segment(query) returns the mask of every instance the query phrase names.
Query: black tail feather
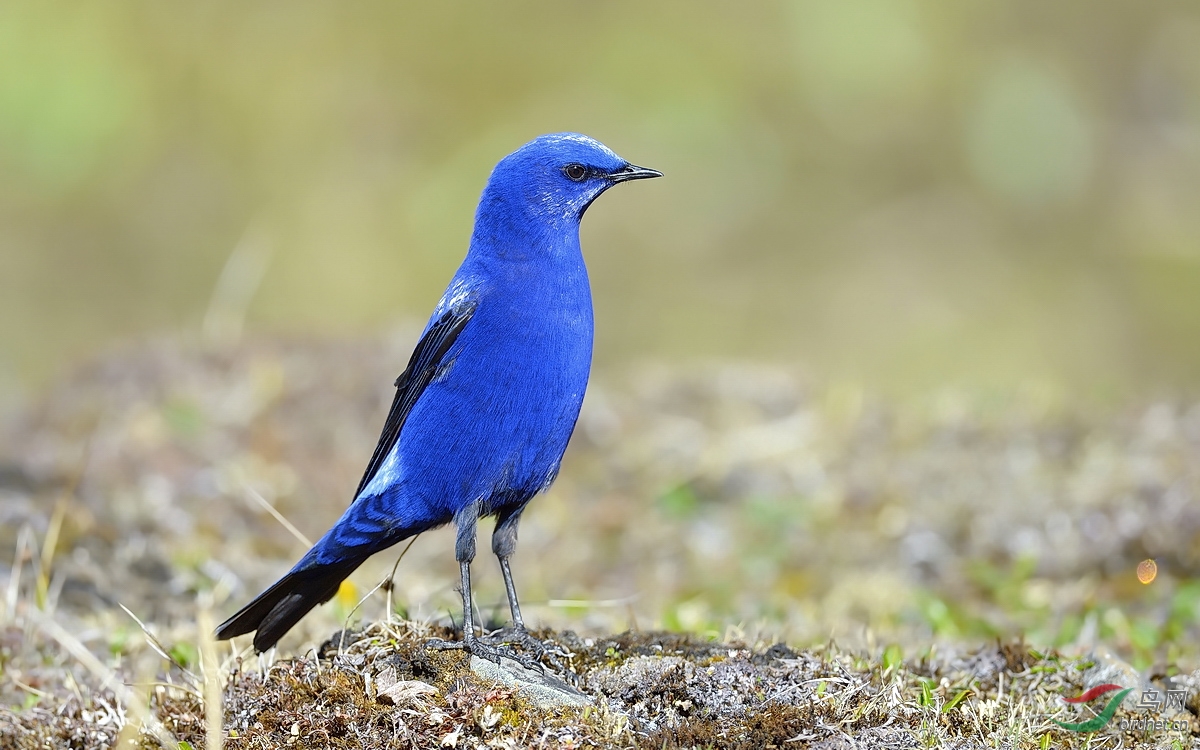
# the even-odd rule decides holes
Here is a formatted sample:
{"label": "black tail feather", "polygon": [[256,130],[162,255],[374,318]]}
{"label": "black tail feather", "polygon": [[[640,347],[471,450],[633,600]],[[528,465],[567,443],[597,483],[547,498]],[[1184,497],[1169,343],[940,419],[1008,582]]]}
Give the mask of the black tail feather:
{"label": "black tail feather", "polygon": [[361,564],[362,560],[358,559],[340,563],[290,572],[219,626],[216,632],[216,639],[223,640],[256,631],[253,643],[256,651],[263,652],[275,645],[301,618],[315,607],[331,599],[337,591],[341,582]]}

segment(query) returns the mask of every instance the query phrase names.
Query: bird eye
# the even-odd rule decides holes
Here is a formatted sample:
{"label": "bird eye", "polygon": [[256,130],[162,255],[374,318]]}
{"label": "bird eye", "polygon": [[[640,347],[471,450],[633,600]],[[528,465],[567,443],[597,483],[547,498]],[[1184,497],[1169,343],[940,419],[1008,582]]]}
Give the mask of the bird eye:
{"label": "bird eye", "polygon": [[564,174],[572,181],[581,182],[588,176],[588,170],[584,165],[576,163],[566,165],[563,169]]}

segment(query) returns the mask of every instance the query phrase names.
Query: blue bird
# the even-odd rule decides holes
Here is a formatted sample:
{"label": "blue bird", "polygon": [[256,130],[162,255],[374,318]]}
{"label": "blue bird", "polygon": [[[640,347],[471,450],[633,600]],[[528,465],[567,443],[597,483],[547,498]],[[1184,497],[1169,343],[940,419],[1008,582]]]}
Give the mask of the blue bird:
{"label": "blue bird", "polygon": [[469,567],[476,553],[476,521],[485,515],[497,518],[491,546],[499,561],[515,631],[527,638],[510,569],[520,516],[530,500],[554,481],[581,407],[589,377],[593,338],[593,317],[590,288],[579,240],[579,223],[588,206],[607,189],[621,182],[662,176],[660,172],[630,164],[598,141],[576,133],[542,135],[498,162],[481,196],[467,255],[435,309],[403,373],[395,380],[396,393],[377,445],[347,511],[286,575],[217,628],[221,640],[255,631],[253,646],[260,652],[270,648],[311,609],[333,597],[341,582],[370,556],[426,530],[454,521],[463,607],[463,642],[454,646],[493,660],[510,653],[480,641],[474,630]]}

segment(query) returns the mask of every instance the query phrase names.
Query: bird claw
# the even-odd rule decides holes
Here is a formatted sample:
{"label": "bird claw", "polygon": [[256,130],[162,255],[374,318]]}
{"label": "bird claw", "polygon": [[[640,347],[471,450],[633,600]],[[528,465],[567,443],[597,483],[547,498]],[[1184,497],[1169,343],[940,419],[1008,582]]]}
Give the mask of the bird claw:
{"label": "bird claw", "polygon": [[441,639],[432,639],[426,643],[426,647],[438,650],[461,650],[467,653],[500,665],[502,659],[509,659],[530,670],[545,673],[545,667],[538,660],[505,645],[497,645],[485,642],[479,638],[473,636],[460,641],[448,641]]}
{"label": "bird claw", "polygon": [[524,627],[509,626],[492,632],[479,639],[485,642],[502,647],[516,645],[520,647],[522,651],[530,653],[535,660],[540,664],[543,660],[558,673],[566,675],[572,674],[564,665],[560,659],[568,659],[573,655],[556,644],[552,647],[534,636]]}
{"label": "bird claw", "polygon": [[557,649],[553,651],[547,647],[546,643],[535,637],[526,628],[516,627],[506,627],[491,632],[481,637],[481,640],[492,644],[509,646],[514,645],[520,646],[523,651],[529,652],[540,658],[544,656],[567,655],[560,653]]}

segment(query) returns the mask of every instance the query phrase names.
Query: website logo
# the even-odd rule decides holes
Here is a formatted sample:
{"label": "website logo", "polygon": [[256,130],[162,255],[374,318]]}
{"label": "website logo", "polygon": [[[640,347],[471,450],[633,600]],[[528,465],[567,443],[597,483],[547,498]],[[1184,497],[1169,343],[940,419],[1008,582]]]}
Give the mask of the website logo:
{"label": "website logo", "polygon": [[1110,698],[1100,713],[1088,720],[1076,723],[1070,723],[1052,720],[1056,724],[1069,731],[1078,732],[1095,732],[1106,726],[1113,717],[1123,700],[1133,688],[1124,688],[1116,684],[1109,683],[1094,687],[1074,698],[1063,698],[1067,703],[1076,704],[1086,704],[1113,691],[1121,691]]}
{"label": "website logo", "polygon": [[[1065,702],[1078,705],[1088,704],[1110,693],[1117,692],[1109,698],[1100,712],[1088,720],[1074,723],[1064,722],[1052,718],[1054,723],[1069,731],[1076,732],[1095,732],[1107,726],[1125,698],[1133,689],[1125,688],[1117,684],[1107,683],[1092,688],[1074,698],[1063,697]],[[1154,689],[1143,690],[1138,708],[1160,711],[1164,708],[1172,708],[1183,709],[1187,694],[1187,690],[1168,690],[1164,693]],[[1143,718],[1122,720],[1120,728],[1124,730],[1183,730],[1189,726],[1188,720],[1178,720]]]}

